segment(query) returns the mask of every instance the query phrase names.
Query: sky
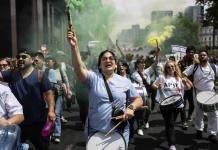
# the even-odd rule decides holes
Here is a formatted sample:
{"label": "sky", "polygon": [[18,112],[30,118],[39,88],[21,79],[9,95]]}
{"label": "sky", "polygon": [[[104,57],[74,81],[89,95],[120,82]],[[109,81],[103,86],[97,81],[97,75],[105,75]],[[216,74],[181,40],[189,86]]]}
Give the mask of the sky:
{"label": "sky", "polygon": [[104,5],[111,5],[116,13],[116,17],[111,35],[112,38],[117,36],[116,35],[123,29],[130,29],[132,25],[137,24],[139,24],[141,28],[143,28],[150,23],[150,15],[153,10],[173,10],[174,15],[178,13],[179,12],[183,12],[186,7],[189,6],[194,6],[195,4],[195,0],[103,0]]}

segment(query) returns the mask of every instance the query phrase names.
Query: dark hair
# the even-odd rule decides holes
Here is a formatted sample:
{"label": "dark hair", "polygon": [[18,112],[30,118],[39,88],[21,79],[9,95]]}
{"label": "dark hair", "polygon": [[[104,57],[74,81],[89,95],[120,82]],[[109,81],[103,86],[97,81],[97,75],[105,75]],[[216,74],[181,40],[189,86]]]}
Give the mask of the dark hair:
{"label": "dark hair", "polygon": [[194,46],[188,46],[186,49],[186,53],[189,53],[190,51],[194,51],[195,54],[196,50]]}
{"label": "dark hair", "polygon": [[27,54],[31,56],[33,56],[33,52],[29,49],[25,48],[19,48],[18,50],[18,54],[23,53]]}
{"label": "dark hair", "polygon": [[174,61],[176,61],[175,56],[169,56],[169,60]]}
{"label": "dark hair", "polygon": [[46,61],[51,60],[54,62],[54,68],[57,69],[59,67],[57,61],[54,57],[50,56],[45,59]]}
{"label": "dark hair", "polygon": [[126,73],[129,74],[130,74],[130,71],[129,66],[126,61],[122,60],[119,60],[117,64],[118,64],[117,73],[118,74],[120,75],[120,69],[119,64],[121,64],[126,67]]}
{"label": "dark hair", "polygon": [[197,54],[201,54],[199,53],[204,52],[208,55],[208,51],[206,49],[202,49],[198,51],[200,52]]}
{"label": "dark hair", "polygon": [[141,57],[137,59],[135,63],[135,69],[139,68],[137,66],[137,65],[143,62],[144,63],[145,63],[145,59],[142,57]]}
{"label": "dark hair", "polygon": [[36,52],[34,55],[35,58],[36,56],[40,58],[40,59],[44,61],[45,60],[44,56],[42,52]]}
{"label": "dark hair", "polygon": [[112,54],[114,58],[116,64],[117,62],[116,57],[114,53],[115,52],[113,52],[109,50],[105,50],[103,51],[99,54],[98,63],[98,69],[100,73],[101,71],[100,67],[101,61],[101,59],[106,52],[107,54],[107,52]]}
{"label": "dark hair", "polygon": [[45,58],[46,61],[50,60],[55,61],[57,60],[53,57],[51,56],[49,56]]}

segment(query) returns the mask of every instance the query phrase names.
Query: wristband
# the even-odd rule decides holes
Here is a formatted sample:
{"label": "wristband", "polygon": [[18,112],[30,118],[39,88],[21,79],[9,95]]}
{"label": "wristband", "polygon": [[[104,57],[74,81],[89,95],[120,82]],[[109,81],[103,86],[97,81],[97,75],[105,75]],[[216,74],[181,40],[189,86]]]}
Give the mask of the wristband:
{"label": "wristband", "polygon": [[136,110],[132,104],[127,107],[127,108],[134,111]]}

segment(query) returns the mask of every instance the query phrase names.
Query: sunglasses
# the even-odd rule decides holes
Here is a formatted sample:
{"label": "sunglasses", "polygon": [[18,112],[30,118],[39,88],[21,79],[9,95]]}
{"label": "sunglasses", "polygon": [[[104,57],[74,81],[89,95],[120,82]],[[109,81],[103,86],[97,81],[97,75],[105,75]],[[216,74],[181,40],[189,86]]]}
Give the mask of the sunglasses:
{"label": "sunglasses", "polygon": [[7,64],[0,64],[1,67],[7,67],[9,65]]}
{"label": "sunglasses", "polygon": [[165,68],[174,68],[176,66],[168,66]]}
{"label": "sunglasses", "polygon": [[25,59],[29,57],[26,55],[17,55],[16,58],[18,59],[22,58],[23,59]]}

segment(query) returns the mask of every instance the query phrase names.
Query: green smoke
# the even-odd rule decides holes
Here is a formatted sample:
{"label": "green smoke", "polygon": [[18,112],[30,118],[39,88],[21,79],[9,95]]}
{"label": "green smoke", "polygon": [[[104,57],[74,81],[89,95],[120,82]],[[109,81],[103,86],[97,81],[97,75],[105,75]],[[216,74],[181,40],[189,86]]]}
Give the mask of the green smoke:
{"label": "green smoke", "polygon": [[[70,8],[72,23],[73,29],[77,35],[79,47],[82,54],[87,55],[87,54],[90,56],[84,58],[89,59],[84,61],[88,61],[90,60],[95,61],[100,51],[105,49],[110,46],[108,46],[108,35],[111,31],[112,29],[115,15],[113,12],[112,8],[109,6],[103,5],[100,0],[68,0],[67,7],[68,8]],[[88,51],[88,45],[89,41],[100,41],[95,47],[90,49],[90,51]],[[90,65],[91,67],[94,62],[85,62],[89,65]],[[70,51],[69,50],[69,55],[66,56],[70,56]],[[88,58],[91,57],[93,58]]]}

